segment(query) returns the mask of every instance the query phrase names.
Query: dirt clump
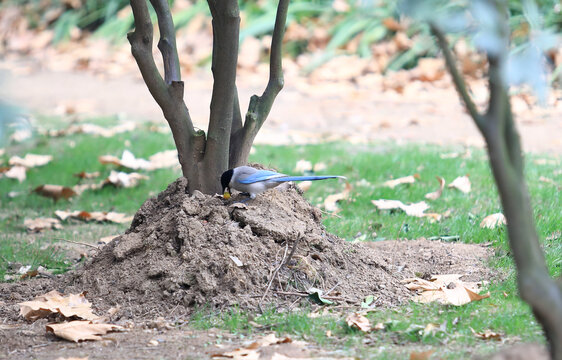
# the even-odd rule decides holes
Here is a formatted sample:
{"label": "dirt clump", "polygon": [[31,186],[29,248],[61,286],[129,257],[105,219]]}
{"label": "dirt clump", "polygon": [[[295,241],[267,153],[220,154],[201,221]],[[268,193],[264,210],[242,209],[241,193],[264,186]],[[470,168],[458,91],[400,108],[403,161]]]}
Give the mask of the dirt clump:
{"label": "dirt clump", "polygon": [[322,290],[342,302],[358,303],[366,295],[376,295],[381,305],[398,305],[410,296],[400,282],[401,277],[394,275],[389,263],[370,249],[358,244],[352,244],[326,232],[321,222],[321,212],[309,204],[295,188],[266,192],[254,200],[242,203],[196,192],[192,195],[187,194],[187,179],[179,178],[155,198],[147,200],[135,216],[129,230],[106,246],[82,268],[65,277],[65,282],[80,291],[87,290],[94,303],[103,308],[121,305],[126,311],[125,316],[167,315],[172,309],[175,315],[187,313],[200,306],[219,308],[237,305],[245,309],[256,310],[275,271],[284,262],[263,301],[263,307],[273,303],[278,309],[295,302],[301,295],[312,287]]}

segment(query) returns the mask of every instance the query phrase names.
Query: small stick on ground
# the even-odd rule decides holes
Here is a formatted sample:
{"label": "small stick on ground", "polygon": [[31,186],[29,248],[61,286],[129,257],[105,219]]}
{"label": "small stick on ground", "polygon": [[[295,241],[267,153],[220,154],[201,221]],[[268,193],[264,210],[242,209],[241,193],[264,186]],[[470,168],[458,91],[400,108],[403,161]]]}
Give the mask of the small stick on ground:
{"label": "small stick on ground", "polygon": [[258,304],[259,309],[263,314],[263,310],[261,305],[267,294],[278,272],[284,264],[288,249],[288,243],[287,241],[285,248],[284,254],[282,259],[279,265],[273,272],[271,276],[265,291]]}
{"label": "small stick on ground", "polygon": [[288,257],[287,258],[288,245],[288,241],[286,244],[284,254],[282,259],[278,267],[274,271],[269,281],[266,289],[264,293],[259,302],[258,306],[261,312],[263,312],[261,305],[266,296],[269,291],[274,280],[277,276],[282,267],[290,261],[296,250],[297,246],[299,242],[303,235],[299,235],[295,241]]}
{"label": "small stick on ground", "polygon": [[96,245],[90,244],[88,243],[75,241],[69,240],[62,238],[55,238],[55,240],[60,240],[71,243],[79,245],[88,246],[97,249],[99,249],[100,248]]}

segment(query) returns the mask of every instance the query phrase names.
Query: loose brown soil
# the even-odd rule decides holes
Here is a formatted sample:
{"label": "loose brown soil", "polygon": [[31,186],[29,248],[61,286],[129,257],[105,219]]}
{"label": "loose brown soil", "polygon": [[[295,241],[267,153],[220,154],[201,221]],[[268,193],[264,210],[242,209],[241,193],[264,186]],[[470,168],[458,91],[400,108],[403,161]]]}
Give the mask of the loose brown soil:
{"label": "loose brown soil", "polygon": [[[408,301],[411,295],[400,281],[406,277],[451,273],[465,273],[465,279],[475,281],[489,280],[497,276],[484,264],[491,250],[483,246],[424,240],[387,241],[367,244],[352,244],[326,232],[321,222],[321,212],[309,204],[295,188],[270,191],[251,201],[240,203],[241,195],[229,200],[198,193],[187,195],[185,178],[180,178],[159,195],[146,201],[136,215],[128,231],[103,248],[82,267],[55,279],[39,279],[11,284],[0,284],[0,315],[4,320],[0,328],[1,357],[18,358],[52,358],[44,355],[44,349],[67,356],[88,353],[91,359],[102,358],[117,345],[125,356],[149,357],[156,353],[171,358],[192,354],[191,358],[208,357],[214,348],[189,348],[217,332],[197,332],[183,328],[153,330],[145,325],[160,317],[175,321],[188,319],[189,314],[203,305],[221,311],[235,305],[250,311],[273,307],[280,311],[286,311],[301,305],[319,306],[304,295],[312,286],[322,290],[330,300],[343,305],[358,305],[366,295],[375,295],[377,307],[392,307]],[[53,289],[66,293],[86,291],[98,314],[103,315],[112,307],[121,308],[110,319],[121,324],[136,324],[130,333],[112,335],[113,343],[68,344],[44,334],[44,322],[27,324],[19,316],[17,303]],[[145,345],[156,335],[164,338],[163,344],[183,344],[179,346],[161,346],[158,351]],[[192,341],[184,340],[190,336],[200,340]]]}

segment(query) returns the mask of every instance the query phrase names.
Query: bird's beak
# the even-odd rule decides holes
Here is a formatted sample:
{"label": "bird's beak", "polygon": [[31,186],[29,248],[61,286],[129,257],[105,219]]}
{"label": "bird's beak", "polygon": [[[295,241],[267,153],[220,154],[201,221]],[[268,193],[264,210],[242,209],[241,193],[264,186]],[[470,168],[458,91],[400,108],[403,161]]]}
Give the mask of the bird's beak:
{"label": "bird's beak", "polygon": [[223,194],[223,198],[227,200],[231,198],[231,195],[229,191],[227,190],[225,190]]}

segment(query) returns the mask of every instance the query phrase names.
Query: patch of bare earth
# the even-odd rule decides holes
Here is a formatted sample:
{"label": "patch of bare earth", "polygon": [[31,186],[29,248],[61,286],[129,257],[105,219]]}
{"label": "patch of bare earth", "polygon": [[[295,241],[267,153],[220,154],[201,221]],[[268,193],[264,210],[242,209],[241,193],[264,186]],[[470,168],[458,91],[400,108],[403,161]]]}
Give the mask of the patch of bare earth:
{"label": "patch of bare earth", "polygon": [[[184,323],[195,309],[205,306],[221,311],[236,305],[250,311],[274,307],[280,311],[286,311],[303,305],[316,306],[305,294],[311,287],[320,288],[329,299],[343,305],[358,305],[366,295],[375,295],[378,307],[391,307],[407,302],[412,295],[400,281],[408,277],[452,273],[466,274],[465,280],[479,281],[492,279],[496,275],[485,266],[485,259],[492,254],[490,248],[474,245],[421,240],[388,241],[368,244],[352,244],[326,232],[321,222],[321,211],[309,204],[295,188],[267,192],[251,202],[241,203],[197,193],[189,195],[186,190],[186,179],[180,178],[159,195],[146,201],[136,215],[128,231],[104,247],[82,267],[55,279],[41,279],[9,284],[0,284],[0,314],[4,322],[0,326],[0,358],[52,358],[55,353],[67,356],[85,354],[91,359],[104,358],[109,352],[129,358],[177,357],[208,358],[214,348],[204,346],[206,341],[215,342],[215,332],[196,332],[183,326],[168,328],[147,328],[146,323],[161,317],[175,323]],[[108,313],[109,308],[119,308],[109,319],[113,322],[124,325],[135,324],[128,333],[107,335],[110,341],[76,344],[61,341],[45,334],[45,321],[27,324],[18,314],[18,303],[54,289],[66,293],[87,291],[87,296],[100,316]],[[152,347],[146,344],[154,337],[160,345]]]}

